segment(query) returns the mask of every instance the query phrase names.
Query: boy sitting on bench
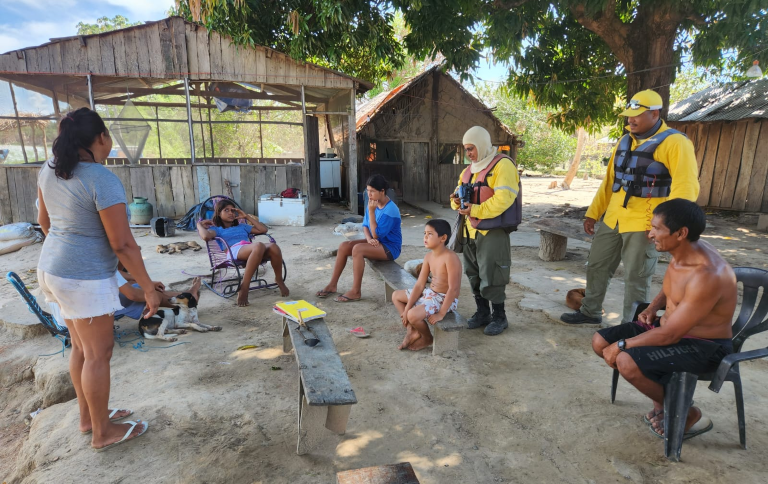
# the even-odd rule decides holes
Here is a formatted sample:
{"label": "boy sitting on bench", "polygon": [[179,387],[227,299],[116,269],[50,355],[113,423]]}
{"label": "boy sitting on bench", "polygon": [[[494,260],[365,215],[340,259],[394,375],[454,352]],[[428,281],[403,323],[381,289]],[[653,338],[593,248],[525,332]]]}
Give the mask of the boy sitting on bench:
{"label": "boy sitting on bench", "polygon": [[[398,349],[402,350],[407,348],[416,352],[433,344],[433,338],[426,322],[433,325],[442,320],[449,311],[456,311],[461,282],[462,266],[457,254],[445,247],[451,235],[451,225],[446,221],[439,218],[427,221],[424,233],[424,245],[432,251],[425,256],[420,274],[414,288],[410,290],[398,290],[393,293],[392,300],[397,309],[407,333]],[[425,287],[430,271],[433,275],[429,289]]]}

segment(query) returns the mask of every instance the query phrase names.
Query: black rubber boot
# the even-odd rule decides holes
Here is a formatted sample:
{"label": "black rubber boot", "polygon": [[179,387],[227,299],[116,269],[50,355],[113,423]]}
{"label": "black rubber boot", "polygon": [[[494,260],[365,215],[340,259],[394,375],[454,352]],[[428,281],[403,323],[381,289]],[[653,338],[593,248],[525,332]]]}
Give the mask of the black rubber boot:
{"label": "black rubber boot", "polygon": [[561,315],[560,320],[565,323],[572,325],[579,325],[583,324],[598,325],[602,322],[602,316],[595,317],[591,317],[584,314],[579,311],[576,311],[572,313],[565,313]]}
{"label": "black rubber boot", "polygon": [[490,324],[485,328],[484,333],[491,336],[498,335],[502,333],[508,326],[508,322],[505,314],[504,303],[492,305],[493,311]]}
{"label": "black rubber boot", "polygon": [[470,329],[476,329],[487,325],[491,322],[490,301],[489,301],[481,296],[475,295],[474,297],[476,302],[477,310],[473,316],[469,318],[467,327]]}

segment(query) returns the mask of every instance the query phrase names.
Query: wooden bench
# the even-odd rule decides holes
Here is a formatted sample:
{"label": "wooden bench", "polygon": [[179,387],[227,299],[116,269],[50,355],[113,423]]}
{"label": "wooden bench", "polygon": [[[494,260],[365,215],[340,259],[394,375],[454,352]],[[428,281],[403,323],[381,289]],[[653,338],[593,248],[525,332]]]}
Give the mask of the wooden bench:
{"label": "wooden bench", "polygon": [[337,484],[420,484],[410,463],[404,462],[398,464],[378,466],[345,471],[337,473]]}
{"label": "wooden bench", "polygon": [[[358,403],[355,394],[326,324],[323,319],[314,320],[306,323],[320,340],[319,344],[313,347],[307,346],[297,328],[298,324],[283,316],[283,351],[287,353],[294,347],[299,373],[298,408],[298,433],[297,454],[302,455],[311,451],[322,438],[323,426],[340,435],[345,433],[352,404]],[[305,338],[313,338],[307,330],[302,329]]]}
{"label": "wooden bench", "polygon": [[558,261],[565,258],[567,246],[567,239],[570,238],[584,241],[590,243],[594,237],[584,233],[583,222],[578,220],[565,218],[542,218],[529,223],[529,225],[540,230],[540,237],[539,258],[545,261]]}
{"label": "wooden bench", "polygon": [[[443,320],[434,325],[429,325],[434,337],[433,346],[433,355],[441,355],[447,352],[458,352],[458,332],[467,327],[466,319],[456,312],[450,311]],[[384,303],[391,303],[392,294],[396,290],[413,288],[417,280],[394,261],[376,261],[366,259],[369,267],[377,273],[384,281],[385,286],[384,297]]]}

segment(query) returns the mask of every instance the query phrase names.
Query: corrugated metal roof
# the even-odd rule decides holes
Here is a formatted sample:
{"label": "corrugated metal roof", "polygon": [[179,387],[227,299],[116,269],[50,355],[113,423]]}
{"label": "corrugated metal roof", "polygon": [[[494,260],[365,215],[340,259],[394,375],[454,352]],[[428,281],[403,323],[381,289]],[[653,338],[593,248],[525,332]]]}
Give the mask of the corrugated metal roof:
{"label": "corrugated metal roof", "polygon": [[742,81],[711,87],[697,93],[684,100],[674,104],[669,108],[668,121],[687,122],[734,121],[751,118],[768,118],[768,78],[749,81]]}

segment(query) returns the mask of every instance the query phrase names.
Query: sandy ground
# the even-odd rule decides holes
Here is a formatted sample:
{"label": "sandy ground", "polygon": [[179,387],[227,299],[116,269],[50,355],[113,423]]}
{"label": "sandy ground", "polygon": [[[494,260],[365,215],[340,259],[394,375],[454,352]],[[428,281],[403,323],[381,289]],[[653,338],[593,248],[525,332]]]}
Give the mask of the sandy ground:
{"label": "sandy ground", "polygon": [[[609,404],[610,370],[592,353],[589,344],[594,329],[565,327],[552,318],[566,309],[562,304],[566,290],[583,285],[588,244],[571,242],[565,261],[545,263],[537,258],[538,234],[525,226],[512,235],[513,279],[506,290],[509,330],[494,339],[474,330],[461,332],[459,355],[452,358],[434,357],[428,352],[397,352],[403,332],[392,305],[384,305],[382,282],[368,271],[363,281],[363,301],[344,305],[313,297],[329,278],[333,260],[328,254],[341,240],[331,230],[346,214],[328,206],[305,228],[275,227],[272,231],[287,257],[291,298],[313,300],[328,313],[327,322],[359,401],[352,409],[346,436],[327,435],[319,449],[306,456],[295,455],[297,370],[293,354],[282,354],[280,321],[270,307],[281,298],[275,290],[252,293],[250,307],[242,309],[206,290],[201,301],[200,320],[225,327],[221,333],[187,334],[180,339],[187,344],[166,348],[152,341],[144,353],[128,345],[116,345],[112,362],[112,405],[131,408],[151,426],[142,438],[97,455],[89,447],[90,439],[77,433],[77,407],[74,399],[47,406],[43,403],[66,374],[66,358],[37,356],[58,350],[56,340],[43,336],[23,340],[0,329],[0,482],[197,483],[334,483],[337,471],[404,461],[410,461],[422,483],[573,482],[719,482],[760,483],[768,481],[768,464],[762,454],[768,443],[768,360],[742,364],[749,450],[739,448],[732,386],[715,395],[701,383],[694,399],[715,422],[715,430],[685,443],[682,463],[669,463],[663,456],[662,441],[653,436],[640,420],[650,403],[622,380],[615,405]],[[735,265],[768,266],[766,234],[758,233],[735,217],[712,215],[707,237]],[[162,255],[151,250],[160,240],[136,230],[151,275],[175,287],[186,287],[191,274],[204,272],[207,264],[205,252]],[[525,179],[527,219],[570,205],[587,206],[599,181],[579,181],[574,191],[546,190],[549,179]],[[404,249],[398,263],[424,256],[421,234],[426,213],[403,206]],[[32,284],[40,245],[0,257],[0,271],[16,270]],[[620,278],[615,280],[605,306],[608,324],[617,324],[621,298]],[[0,284],[0,319],[15,312],[20,302],[6,282]],[[475,310],[465,277],[458,310],[467,317]],[[363,325],[373,337],[356,340],[345,329]],[[756,336],[746,348],[766,347],[768,339]],[[437,217],[451,215],[434,204],[424,204]],[[23,420],[40,405],[46,407],[27,426]],[[340,281],[340,289],[350,287],[349,268]],[[659,264],[655,283],[660,282],[667,265]],[[181,233],[175,240],[195,240],[195,234]],[[121,330],[135,330],[135,324],[122,320]],[[257,349],[237,351],[244,344],[258,345]]]}

